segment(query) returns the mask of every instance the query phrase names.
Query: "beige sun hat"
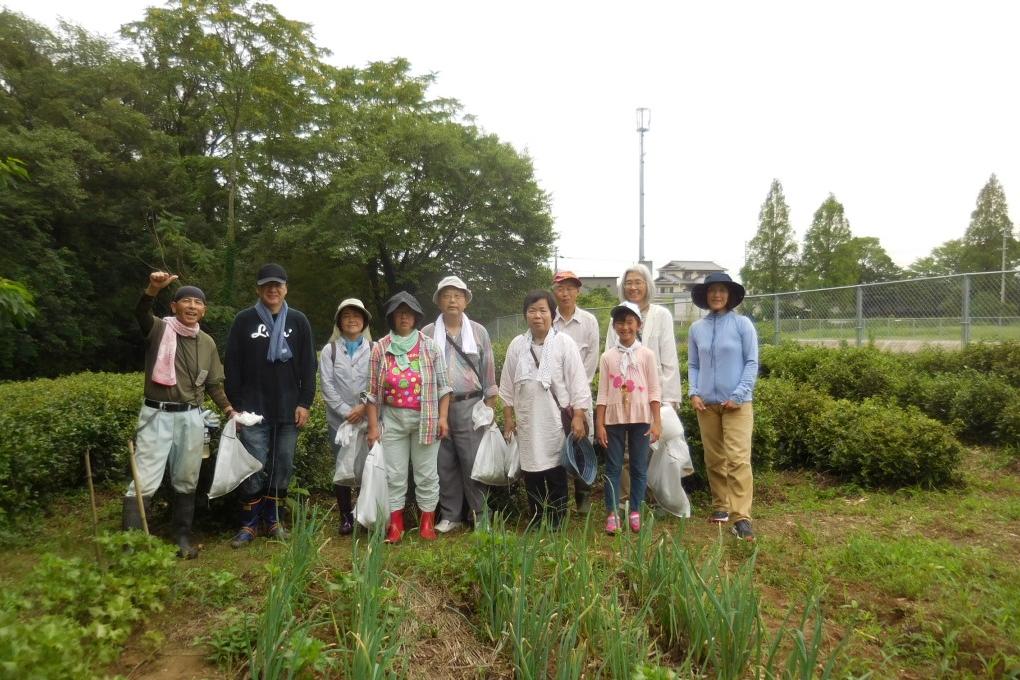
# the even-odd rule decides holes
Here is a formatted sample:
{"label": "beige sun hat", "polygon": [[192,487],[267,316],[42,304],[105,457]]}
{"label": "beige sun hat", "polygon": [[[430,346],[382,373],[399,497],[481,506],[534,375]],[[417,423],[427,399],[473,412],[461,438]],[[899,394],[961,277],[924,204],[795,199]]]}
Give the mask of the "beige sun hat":
{"label": "beige sun hat", "polygon": [[364,315],[365,319],[365,324],[361,335],[371,342],[371,335],[369,326],[372,316],[361,300],[357,298],[347,298],[340,302],[335,313],[334,318],[333,330],[330,340],[331,342],[336,340],[342,335],[337,325],[341,312],[346,308],[351,307],[356,309]]}

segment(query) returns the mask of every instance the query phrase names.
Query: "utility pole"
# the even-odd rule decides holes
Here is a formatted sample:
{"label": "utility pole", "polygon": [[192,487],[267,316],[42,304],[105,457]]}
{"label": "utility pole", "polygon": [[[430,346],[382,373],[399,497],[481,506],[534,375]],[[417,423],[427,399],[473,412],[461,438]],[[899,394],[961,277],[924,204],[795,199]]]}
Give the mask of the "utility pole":
{"label": "utility pole", "polygon": [[636,114],[637,130],[639,133],[639,255],[638,262],[645,262],[644,245],[644,231],[645,227],[644,220],[644,134],[650,129],[650,109],[646,108],[636,108]]}

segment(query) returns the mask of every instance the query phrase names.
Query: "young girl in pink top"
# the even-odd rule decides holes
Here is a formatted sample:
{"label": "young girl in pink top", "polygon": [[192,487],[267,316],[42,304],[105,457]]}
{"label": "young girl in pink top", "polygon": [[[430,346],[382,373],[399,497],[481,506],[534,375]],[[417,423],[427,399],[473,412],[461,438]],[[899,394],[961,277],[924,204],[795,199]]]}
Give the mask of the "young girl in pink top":
{"label": "young girl in pink top", "polygon": [[618,339],[601,357],[599,385],[596,403],[596,433],[599,443],[607,449],[606,473],[609,481],[605,488],[605,500],[607,511],[606,532],[613,535],[620,528],[616,510],[620,492],[620,478],[626,441],[629,448],[631,485],[630,527],[633,532],[640,531],[640,506],[645,496],[649,449],[661,434],[660,406],[661,394],[657,359],[651,350],[642,346],[639,337],[642,319],[638,306],[631,302],[623,302],[611,310],[612,326]]}

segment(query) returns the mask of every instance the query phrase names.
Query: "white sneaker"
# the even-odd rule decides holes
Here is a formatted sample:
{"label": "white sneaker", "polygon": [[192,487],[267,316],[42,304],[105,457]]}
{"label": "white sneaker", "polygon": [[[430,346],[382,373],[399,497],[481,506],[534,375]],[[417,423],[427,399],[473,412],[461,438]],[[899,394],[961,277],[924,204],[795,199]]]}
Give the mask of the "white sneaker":
{"label": "white sneaker", "polygon": [[453,522],[446,519],[442,519],[435,527],[436,531],[443,533],[447,533],[463,526],[463,522]]}

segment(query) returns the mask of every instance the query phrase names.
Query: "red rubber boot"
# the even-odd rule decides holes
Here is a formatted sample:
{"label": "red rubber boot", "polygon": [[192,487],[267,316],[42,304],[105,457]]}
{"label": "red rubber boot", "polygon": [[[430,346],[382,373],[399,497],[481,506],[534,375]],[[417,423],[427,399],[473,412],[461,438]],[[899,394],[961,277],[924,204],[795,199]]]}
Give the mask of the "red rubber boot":
{"label": "red rubber boot", "polygon": [[391,512],[387,535],[384,542],[393,544],[398,543],[401,539],[404,531],[403,520],[403,509]]}
{"label": "red rubber boot", "polygon": [[421,517],[419,532],[422,539],[431,541],[437,538],[434,525],[435,515],[435,511],[430,512],[422,512]]}

